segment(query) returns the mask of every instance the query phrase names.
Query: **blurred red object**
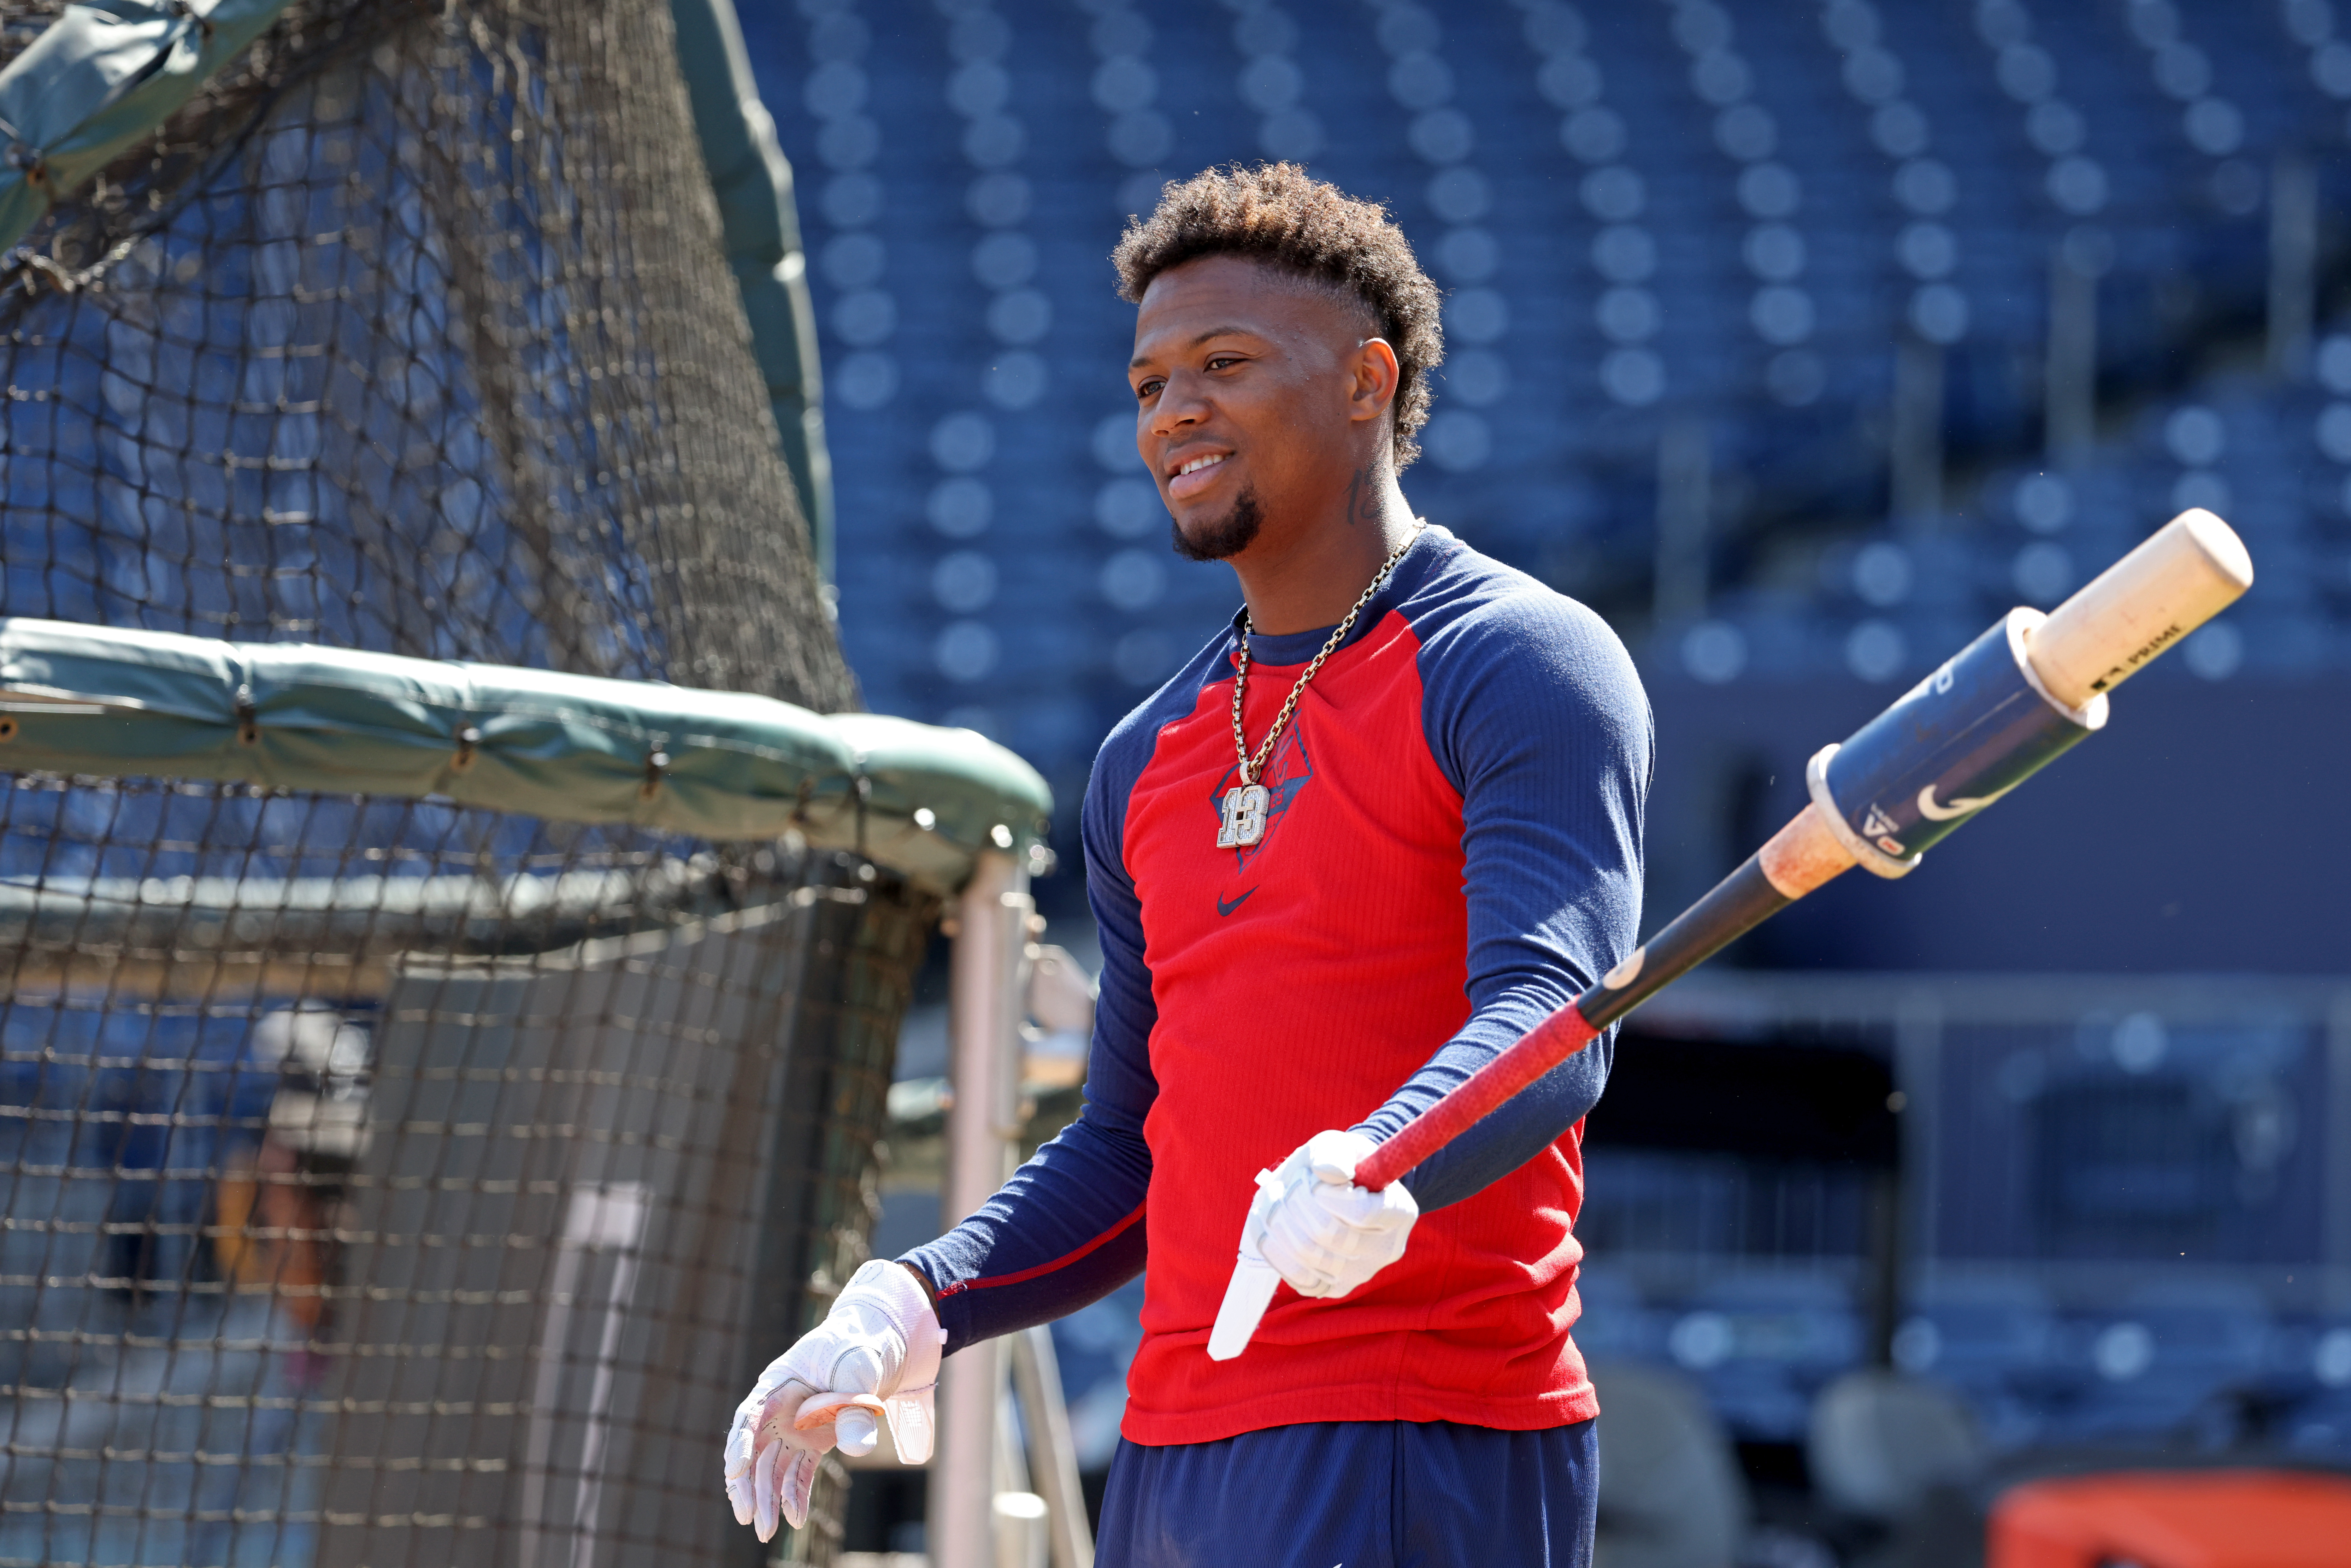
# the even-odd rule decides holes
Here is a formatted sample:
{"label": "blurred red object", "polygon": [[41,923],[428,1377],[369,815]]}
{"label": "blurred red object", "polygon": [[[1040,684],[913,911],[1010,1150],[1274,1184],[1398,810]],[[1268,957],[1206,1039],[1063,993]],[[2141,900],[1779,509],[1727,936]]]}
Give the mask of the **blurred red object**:
{"label": "blurred red object", "polygon": [[2123,1562],[2143,1568],[2342,1568],[2351,1562],[2351,1479],[2276,1470],[2235,1469],[2184,1472],[2123,1472],[2023,1483],[2002,1495],[1991,1510],[1985,1568],[2100,1568]]}

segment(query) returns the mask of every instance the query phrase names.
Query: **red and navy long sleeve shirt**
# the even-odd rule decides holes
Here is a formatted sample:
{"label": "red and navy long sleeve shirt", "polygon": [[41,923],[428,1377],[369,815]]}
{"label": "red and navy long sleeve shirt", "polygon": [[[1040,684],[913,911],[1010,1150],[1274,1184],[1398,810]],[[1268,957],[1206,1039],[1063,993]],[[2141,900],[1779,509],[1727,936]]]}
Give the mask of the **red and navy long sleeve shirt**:
{"label": "red and navy long sleeve shirt", "polygon": [[[934,1281],[950,1349],[1070,1312],[1144,1270],[1144,1341],[1131,1366],[1124,1436],[1139,1444],[1203,1443],[1275,1425],[1332,1420],[1440,1420],[1527,1430],[1588,1419],[1598,1408],[1573,1343],[1582,1119],[1599,1096],[1612,1055],[1604,1037],[1505,1105],[1406,1178],[1422,1211],[1404,1258],[1342,1301],[1305,1301],[1282,1288],[1245,1356],[1218,1364],[1204,1353],[1259,1171],[1331,1126],[1385,1136],[1587,986],[1634,947],[1639,914],[1643,814],[1654,740],[1646,700],[1623,645],[1591,611],[1427,528],[1306,690],[1260,779],[1271,790],[1267,832],[1254,848],[1216,848],[1223,794],[1239,780],[1229,713],[1238,627],[1229,628],[1111,733],[1101,750],[1081,813],[1086,867],[1104,963],[1082,1113],[977,1213],[906,1260]],[[1244,727],[1255,746],[1329,630],[1252,637]]]}

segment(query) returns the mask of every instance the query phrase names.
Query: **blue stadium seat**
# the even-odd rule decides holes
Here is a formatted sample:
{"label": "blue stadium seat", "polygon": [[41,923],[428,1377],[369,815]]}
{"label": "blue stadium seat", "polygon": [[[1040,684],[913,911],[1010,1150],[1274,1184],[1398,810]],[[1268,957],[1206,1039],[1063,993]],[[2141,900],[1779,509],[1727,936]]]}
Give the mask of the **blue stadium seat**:
{"label": "blue stadium seat", "polygon": [[2076,1441],[2158,1437],[2181,1433],[2213,1402],[2261,1385],[2273,1328],[2268,1306],[2258,1291],[2241,1283],[2173,1281],[2147,1287],[2128,1296],[2118,1312],[2080,1322],[2074,1343],[2087,1373],[2079,1390],[2053,1412],[2047,1431],[2052,1437]]}
{"label": "blue stadium seat", "polygon": [[1603,1264],[1595,1267],[1588,1260],[1579,1271],[1576,1283],[1583,1312],[1573,1331],[1577,1346],[1589,1364],[1619,1361],[1662,1361],[1673,1315],[1657,1312],[1647,1303],[1637,1283],[1629,1275]]}
{"label": "blue stadium seat", "polygon": [[1901,1370],[1944,1384],[1967,1400],[1976,1413],[1986,1437],[1996,1448],[2018,1448],[2037,1439],[2043,1427],[2042,1406],[2057,1352],[2057,1318],[2043,1291],[2028,1278],[1980,1276],[1962,1279],[1938,1279],[1928,1284],[1911,1304],[1912,1314],[1896,1329],[1894,1355]]}
{"label": "blue stadium seat", "polygon": [[2270,1438],[2285,1448],[2342,1460],[2351,1458],[2351,1322],[2335,1316],[2281,1323],[2272,1336],[2264,1398]]}
{"label": "blue stadium seat", "polygon": [[1797,1270],[1730,1274],[1692,1296],[1670,1329],[1666,1345],[1670,1358],[1698,1382],[1718,1412],[1739,1437],[1766,1441],[1798,1441],[1807,1429],[1813,1396],[1824,1383],[1861,1362],[1861,1322],[1847,1289],[1827,1275]]}

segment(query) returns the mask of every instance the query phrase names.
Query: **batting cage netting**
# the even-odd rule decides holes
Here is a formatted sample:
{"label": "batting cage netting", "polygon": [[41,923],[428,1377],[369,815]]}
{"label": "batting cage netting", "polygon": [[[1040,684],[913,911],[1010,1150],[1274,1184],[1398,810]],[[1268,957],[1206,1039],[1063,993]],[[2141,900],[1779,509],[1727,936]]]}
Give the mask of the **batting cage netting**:
{"label": "batting cage netting", "polygon": [[[733,1400],[862,1257],[896,1028],[943,894],[982,848],[1019,852],[1046,804],[1035,774],[973,737],[828,714],[854,705],[725,260],[663,0],[320,0],[86,9],[13,0],[0,10],[0,101],[16,104],[5,67],[70,25],[193,58],[235,11],[258,30],[180,106],[44,212],[0,268],[0,1564],[648,1564],[759,1560],[719,1496],[718,1445]],[[820,1561],[839,1537],[823,1516],[788,1550]],[[38,186],[45,166],[16,121],[12,165]]]}
{"label": "batting cage netting", "polygon": [[[592,0],[559,5],[316,0],[294,6],[161,129],[35,229],[0,273],[0,355],[8,391],[5,560],[9,612],[228,637],[287,639],[759,692],[831,712],[853,694],[827,620],[731,276],[716,247],[716,214],[661,0]],[[37,32],[51,7],[10,2],[9,43]]]}

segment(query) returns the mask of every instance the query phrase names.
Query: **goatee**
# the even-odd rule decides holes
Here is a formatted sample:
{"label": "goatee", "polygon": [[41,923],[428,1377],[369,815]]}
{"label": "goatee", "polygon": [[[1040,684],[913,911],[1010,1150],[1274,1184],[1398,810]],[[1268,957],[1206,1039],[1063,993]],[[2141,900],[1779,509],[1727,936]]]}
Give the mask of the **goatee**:
{"label": "goatee", "polygon": [[1171,544],[1176,554],[1189,560],[1205,562],[1228,559],[1246,549],[1255,539],[1262,524],[1262,509],[1252,489],[1244,489],[1224,517],[1202,526],[1196,535],[1187,535],[1181,524],[1171,520]]}

